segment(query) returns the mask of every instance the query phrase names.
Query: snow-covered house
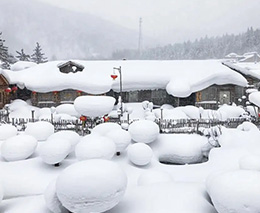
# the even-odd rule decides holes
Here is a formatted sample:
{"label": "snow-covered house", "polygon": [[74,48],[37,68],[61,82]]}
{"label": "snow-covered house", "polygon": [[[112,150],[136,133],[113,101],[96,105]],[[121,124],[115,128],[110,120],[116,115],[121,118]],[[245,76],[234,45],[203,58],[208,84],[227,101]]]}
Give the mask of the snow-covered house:
{"label": "snow-covered house", "polygon": [[236,62],[244,58],[244,56],[239,55],[235,53],[230,53],[223,58],[226,60],[232,62]]}
{"label": "snow-covered house", "polygon": [[246,53],[242,56],[244,57],[238,61],[240,62],[247,63],[253,62],[254,63],[260,62],[260,55],[256,52],[248,52],[250,53]]}
{"label": "snow-covered house", "polygon": [[121,66],[122,74],[122,89],[123,93],[122,97],[124,102],[134,102],[148,100],[157,105],[165,103],[176,105],[196,104],[198,105],[203,104],[207,101],[215,105],[219,103],[231,102],[241,96],[241,92],[247,84],[246,79],[240,74],[221,64],[221,62],[215,60],[185,61],[81,61],[55,61],[49,62],[16,72],[4,70],[3,74],[11,84],[15,84],[21,89],[27,89],[31,91],[31,98],[33,104],[41,107],[45,106],[56,105],[63,103],[72,103],[77,96],[85,94],[98,95],[109,95],[118,96],[120,89],[120,78],[112,79],[110,75],[114,72],[119,75],[117,68]]}
{"label": "snow-covered house", "polygon": [[10,95],[11,89],[9,88],[9,84],[5,77],[1,74],[0,75],[0,109],[3,108],[4,105],[8,103],[9,103],[10,99]]}

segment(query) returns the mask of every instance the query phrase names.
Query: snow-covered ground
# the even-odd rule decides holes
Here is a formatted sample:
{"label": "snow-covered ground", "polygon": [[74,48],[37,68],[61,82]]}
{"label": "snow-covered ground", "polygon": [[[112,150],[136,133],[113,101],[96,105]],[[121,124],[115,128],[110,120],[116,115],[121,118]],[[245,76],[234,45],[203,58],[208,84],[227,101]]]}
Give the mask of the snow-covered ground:
{"label": "snow-covered ground", "polygon": [[[94,128],[91,134],[83,137],[71,132],[54,133],[52,127],[43,122],[30,124],[24,132],[17,131],[10,125],[0,125],[1,142],[0,169],[0,197],[4,197],[0,204],[0,212],[7,213],[35,213],[68,212],[65,207],[74,212],[145,213],[195,213],[260,212],[260,168],[260,133],[257,127],[247,121],[235,129],[220,128],[222,133],[218,139],[220,147],[216,148],[210,144],[207,137],[194,134],[189,135],[181,134],[160,134],[151,119],[142,120],[153,116],[145,110],[140,102],[126,105],[132,112],[129,119],[142,119],[138,122],[135,122],[129,126],[129,131],[121,130],[120,126],[105,123]],[[202,111],[194,107],[173,108],[165,106],[168,117],[175,116],[198,117]],[[26,103],[18,100],[10,105],[11,115],[25,115],[32,107]],[[245,112],[241,108],[233,106],[225,106],[220,110],[222,115],[239,116]],[[45,110],[34,108],[37,116],[50,115],[49,108]],[[153,109],[154,116],[159,113]],[[114,153],[120,151],[120,156]],[[56,109],[55,116],[59,115]],[[53,165],[59,163],[58,167]],[[21,112],[21,105],[24,107]],[[97,158],[101,160],[92,160]]]}

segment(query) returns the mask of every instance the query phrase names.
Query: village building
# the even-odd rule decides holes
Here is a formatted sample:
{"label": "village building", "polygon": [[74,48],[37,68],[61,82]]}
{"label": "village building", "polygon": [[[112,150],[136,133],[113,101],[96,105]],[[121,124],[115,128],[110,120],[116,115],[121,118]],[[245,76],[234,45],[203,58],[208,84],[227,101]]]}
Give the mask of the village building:
{"label": "village building", "polygon": [[[120,74],[117,69],[120,67],[122,75],[122,89],[121,93],[123,102],[139,102],[148,100],[159,106],[163,104],[170,104],[174,106],[192,105],[201,106],[207,108],[215,108],[220,104],[236,102],[244,94],[244,89],[248,83],[245,78],[239,73],[222,64],[221,61],[213,60],[187,61],[82,61],[55,61],[49,62],[18,71],[3,70],[3,75],[10,84],[17,85],[18,89],[16,96],[23,99],[31,98],[32,104],[39,107],[55,106],[66,103],[73,103],[78,96],[85,95],[109,95],[118,98],[120,94]],[[112,77],[117,74],[117,78]]]}

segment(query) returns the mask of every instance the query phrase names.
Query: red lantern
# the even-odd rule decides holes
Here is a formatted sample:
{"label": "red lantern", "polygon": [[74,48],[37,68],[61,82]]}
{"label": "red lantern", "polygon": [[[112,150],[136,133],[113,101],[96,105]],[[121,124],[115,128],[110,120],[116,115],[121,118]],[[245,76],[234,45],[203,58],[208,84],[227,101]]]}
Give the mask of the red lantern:
{"label": "red lantern", "polygon": [[87,120],[87,117],[85,116],[81,116],[80,119],[83,123],[84,122]]}
{"label": "red lantern", "polygon": [[35,95],[36,95],[37,92],[36,91],[32,91],[32,94]]}
{"label": "red lantern", "polygon": [[108,122],[110,118],[106,116],[103,117],[104,122]]}
{"label": "red lantern", "polygon": [[54,93],[55,95],[59,92],[57,91],[53,91],[53,95]]}
{"label": "red lantern", "polygon": [[111,77],[114,81],[118,76],[116,74],[112,74]]}
{"label": "red lantern", "polygon": [[8,88],[5,89],[6,94],[7,93],[9,93],[13,90],[12,89],[8,87]]}
{"label": "red lantern", "polygon": [[13,92],[16,92],[18,90],[17,86],[13,86],[12,89]]}

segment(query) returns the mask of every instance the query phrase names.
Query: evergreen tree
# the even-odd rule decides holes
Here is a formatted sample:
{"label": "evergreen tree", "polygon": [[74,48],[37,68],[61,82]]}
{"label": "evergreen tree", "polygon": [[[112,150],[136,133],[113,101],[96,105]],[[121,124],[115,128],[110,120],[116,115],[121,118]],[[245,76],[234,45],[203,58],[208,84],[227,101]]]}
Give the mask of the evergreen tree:
{"label": "evergreen tree", "polygon": [[4,45],[5,39],[4,41],[1,37],[2,35],[2,31],[0,34],[0,64],[2,61],[1,67],[5,69],[10,69],[10,65],[8,59],[9,57],[8,52],[8,48]]}
{"label": "evergreen tree", "polygon": [[38,64],[41,63],[47,62],[47,58],[43,56],[46,54],[42,53],[42,51],[41,46],[40,46],[38,42],[37,41],[35,49],[33,50],[33,54],[31,56],[31,60],[36,63]]}
{"label": "evergreen tree", "polygon": [[15,56],[21,61],[30,61],[30,55],[25,54],[23,49],[21,49],[21,52],[17,51],[15,52],[19,55]]}

